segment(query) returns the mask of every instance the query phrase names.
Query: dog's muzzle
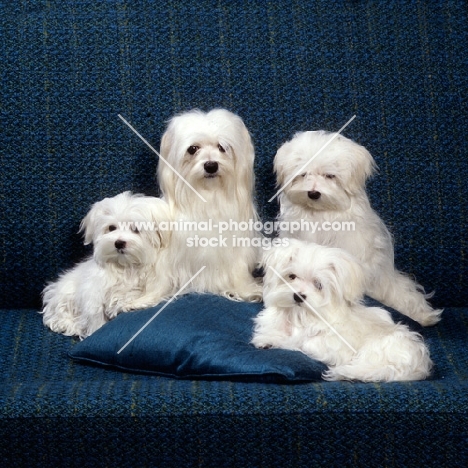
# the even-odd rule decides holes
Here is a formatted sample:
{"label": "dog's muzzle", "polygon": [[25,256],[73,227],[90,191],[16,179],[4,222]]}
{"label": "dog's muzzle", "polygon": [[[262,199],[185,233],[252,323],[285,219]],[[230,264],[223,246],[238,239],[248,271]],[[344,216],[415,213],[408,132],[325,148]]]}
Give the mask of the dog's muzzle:
{"label": "dog's muzzle", "polygon": [[317,191],[313,190],[312,191],[308,191],[307,195],[309,196],[307,197],[313,200],[317,200],[321,197],[321,193]]}
{"label": "dog's muzzle", "polygon": [[218,162],[214,161],[208,161],[204,163],[204,167],[205,173],[206,173],[211,176],[215,175],[218,172],[219,166]]}

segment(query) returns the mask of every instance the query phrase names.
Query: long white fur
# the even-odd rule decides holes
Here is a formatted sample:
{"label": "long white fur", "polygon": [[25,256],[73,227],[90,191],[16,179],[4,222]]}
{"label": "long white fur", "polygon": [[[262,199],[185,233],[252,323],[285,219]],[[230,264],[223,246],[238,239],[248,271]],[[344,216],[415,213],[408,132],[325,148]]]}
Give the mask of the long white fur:
{"label": "long white fur", "polygon": [[[253,200],[254,190],[254,149],[249,132],[240,117],[224,109],[215,109],[207,113],[195,109],[172,118],[162,138],[160,151],[163,158],[183,176],[183,181],[162,159],[158,166],[158,177],[163,199],[167,201],[174,219],[198,223],[198,229],[189,231],[177,230],[172,232],[172,256],[174,281],[180,286],[189,281],[202,266],[206,267],[185,291],[210,292],[236,300],[257,301],[261,299],[261,286],[253,279],[252,274],[260,258],[260,247],[251,240],[260,236],[255,230],[232,229],[219,235],[218,228],[220,222],[230,222],[239,223],[259,220]],[[212,246],[204,247],[196,246],[195,237],[212,240]],[[204,169],[207,162],[219,164],[215,174],[208,174]],[[247,240],[245,247],[234,244],[240,237]],[[207,230],[199,223],[211,221],[213,228]],[[205,202],[185,183],[189,184],[207,201]],[[187,150],[195,146],[197,150],[193,155]]]}
{"label": "long white fur", "polygon": [[[81,223],[80,231],[84,232],[84,245],[93,243],[93,256],[60,275],[58,280],[47,285],[43,292],[43,323],[53,331],[71,336],[87,337],[119,313],[151,306],[170,296],[174,291],[174,287],[169,276],[164,273],[169,265],[168,250],[170,231],[156,230],[157,223],[170,221],[170,214],[167,204],[160,199],[124,192],[112,198],[107,198],[94,204]],[[147,229],[135,230],[118,223],[147,223]],[[119,242],[125,242],[126,246],[119,248]],[[151,229],[151,223],[155,223],[155,229]]]}
{"label": "long white fur", "polygon": [[[442,310],[434,310],[426,300],[432,295],[425,295],[421,286],[395,268],[393,241],[388,229],[371,206],[365,190],[365,182],[375,171],[375,163],[370,153],[363,147],[340,134],[323,152],[318,152],[335,135],[324,131],[299,132],[289,141],[282,145],[276,154],[274,164],[278,185],[282,186],[302,165],[311,160],[304,171],[296,176],[284,189],[280,195],[280,221],[291,222],[303,220],[318,223],[319,228],[323,223],[344,222],[354,222],[355,231],[340,230],[302,230],[293,232],[281,231],[280,237],[293,237],[323,245],[343,248],[355,256],[364,269],[366,293],[381,302],[409,316],[425,326],[439,322]],[[309,192],[313,198],[319,192],[321,197],[314,199],[309,197]]]}
{"label": "long white fur", "polygon": [[[389,313],[380,307],[365,307],[362,303],[365,281],[363,271],[352,255],[342,249],[332,248],[290,239],[288,247],[275,247],[265,254],[264,300],[265,308],[256,318],[252,343],[259,348],[275,347],[302,351],[312,358],[323,362],[330,367],[323,375],[324,380],[392,381],[420,380],[430,375],[432,364],[428,349],[419,334],[410,330],[406,325],[394,323]],[[304,302],[298,302],[291,288],[302,298]],[[277,272],[287,283],[278,277]]]}

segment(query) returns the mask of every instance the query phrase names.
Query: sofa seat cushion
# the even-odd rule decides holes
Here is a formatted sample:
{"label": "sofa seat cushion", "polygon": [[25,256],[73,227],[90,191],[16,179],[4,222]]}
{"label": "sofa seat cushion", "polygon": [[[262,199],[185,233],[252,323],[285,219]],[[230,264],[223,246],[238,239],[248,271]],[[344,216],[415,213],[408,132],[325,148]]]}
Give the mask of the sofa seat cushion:
{"label": "sofa seat cushion", "polygon": [[389,383],[311,382],[283,383],[196,379],[177,379],[81,364],[69,358],[68,353],[80,343],[77,339],[55,334],[43,326],[41,317],[35,310],[0,310],[0,344],[0,454],[5,466],[66,466],[94,466],[100,465],[135,466],[135,460],[152,467],[156,459],[159,466],[217,466],[226,454],[226,446],[235,455],[230,466],[270,466],[273,459],[280,466],[310,466],[313,456],[324,466],[346,466],[351,459],[356,466],[465,466],[468,459],[466,416],[468,412],[468,308],[447,308],[438,326],[423,329],[435,366],[433,377],[426,381]]}

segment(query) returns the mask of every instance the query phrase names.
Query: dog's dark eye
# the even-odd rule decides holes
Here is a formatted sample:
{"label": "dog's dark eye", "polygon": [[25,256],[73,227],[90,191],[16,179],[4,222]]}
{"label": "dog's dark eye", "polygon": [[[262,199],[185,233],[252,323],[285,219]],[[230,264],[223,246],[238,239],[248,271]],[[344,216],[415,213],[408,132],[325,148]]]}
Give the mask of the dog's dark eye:
{"label": "dog's dark eye", "polygon": [[333,174],[325,174],[325,178],[330,179],[334,179],[336,176]]}
{"label": "dog's dark eye", "polygon": [[301,177],[306,177],[307,173],[303,173],[302,172]]}
{"label": "dog's dark eye", "polygon": [[190,155],[194,155],[199,149],[199,147],[195,145],[190,146],[187,150],[187,151]]}
{"label": "dog's dark eye", "polygon": [[226,151],[224,147],[220,144],[218,144],[218,148],[220,152],[225,153]]}
{"label": "dog's dark eye", "polygon": [[314,286],[318,289],[317,290],[321,291],[323,287],[321,282],[319,280],[316,279],[314,280],[313,281]]}
{"label": "dog's dark eye", "polygon": [[289,277],[289,279],[293,280],[297,278],[297,275],[293,274],[290,274]]}
{"label": "dog's dark eye", "polygon": [[108,228],[108,231],[111,232],[116,230],[118,228],[114,225],[110,225]]}

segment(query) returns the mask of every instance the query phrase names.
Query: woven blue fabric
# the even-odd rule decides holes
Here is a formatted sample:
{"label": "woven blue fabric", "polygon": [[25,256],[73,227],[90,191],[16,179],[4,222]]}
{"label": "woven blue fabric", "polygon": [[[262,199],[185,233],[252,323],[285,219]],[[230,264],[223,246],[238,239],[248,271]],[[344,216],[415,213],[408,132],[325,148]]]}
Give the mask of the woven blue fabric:
{"label": "woven blue fabric", "polygon": [[[345,466],[468,466],[468,355],[467,221],[468,177],[467,147],[468,15],[465,0],[345,1],[189,0],[182,2],[143,0],[14,0],[0,2],[1,74],[0,99],[0,344],[0,465],[5,466],[172,466],[176,467]],[[423,331],[436,367],[431,381],[373,385],[317,382],[292,385],[250,382],[178,380],[81,365],[66,357],[77,341],[46,331],[37,312],[43,285],[87,254],[77,233],[80,221],[94,201],[128,190],[158,195],[155,175],[158,159],[116,116],[121,113],[157,148],[167,121],[173,114],[193,108],[225,107],[241,116],[253,137],[256,150],[255,171],[259,211],[265,221],[275,218],[278,206],[267,201],[276,192],[271,162],[278,147],[298,130],[337,130],[355,113],[357,117],[343,133],[370,149],[380,169],[367,186],[371,202],[394,234],[397,267],[415,276],[428,292],[435,290],[433,305],[446,308],[441,324]]]}
{"label": "woven blue fabric", "polygon": [[468,411],[468,309],[446,309],[444,319],[438,326],[422,330],[435,364],[434,376],[428,381],[382,384],[313,382],[305,384],[286,385],[266,383],[198,380],[178,380],[142,374],[133,374],[76,363],[66,356],[79,343],[76,339],[56,334],[44,328],[40,315],[32,310],[0,311],[0,458],[4,466],[189,466],[285,466],[310,467],[311,463],[330,466],[462,466],[468,459],[466,415]]}

